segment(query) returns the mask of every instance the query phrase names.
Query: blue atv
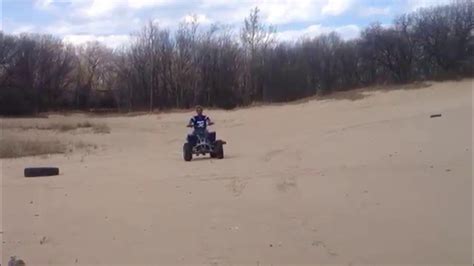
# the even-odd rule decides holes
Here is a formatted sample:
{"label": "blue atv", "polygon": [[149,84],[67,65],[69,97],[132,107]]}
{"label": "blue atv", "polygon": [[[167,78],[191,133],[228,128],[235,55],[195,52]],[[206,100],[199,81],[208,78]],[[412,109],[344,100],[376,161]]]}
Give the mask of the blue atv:
{"label": "blue atv", "polygon": [[216,140],[216,132],[209,132],[205,129],[195,129],[192,134],[188,134],[187,138],[187,142],[183,146],[183,156],[185,161],[191,161],[194,155],[199,156],[209,154],[211,158],[224,159],[224,151],[223,146],[227,142],[220,140]]}

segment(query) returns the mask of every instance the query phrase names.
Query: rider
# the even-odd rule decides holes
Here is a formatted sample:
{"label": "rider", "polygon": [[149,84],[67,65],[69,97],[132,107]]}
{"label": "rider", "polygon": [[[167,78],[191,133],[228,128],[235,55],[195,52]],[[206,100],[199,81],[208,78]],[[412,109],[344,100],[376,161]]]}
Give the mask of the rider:
{"label": "rider", "polygon": [[214,124],[207,115],[203,115],[203,107],[198,105],[199,106],[196,106],[196,115],[190,119],[190,120],[187,126],[188,127],[194,128],[193,135],[195,135],[197,130],[203,130],[207,135],[207,126],[213,125]]}

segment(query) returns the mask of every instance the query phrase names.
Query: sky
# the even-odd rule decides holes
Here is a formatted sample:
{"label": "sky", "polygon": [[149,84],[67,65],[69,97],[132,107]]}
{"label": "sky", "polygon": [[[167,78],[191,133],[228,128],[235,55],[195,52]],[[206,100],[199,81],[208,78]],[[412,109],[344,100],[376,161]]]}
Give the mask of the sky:
{"label": "sky", "polygon": [[149,21],[154,21],[164,28],[176,29],[180,23],[190,21],[194,16],[203,30],[215,23],[230,25],[237,31],[252,8],[257,7],[261,10],[262,23],[276,27],[278,41],[292,41],[304,36],[309,37],[335,31],[345,39],[356,38],[362,29],[373,22],[379,22],[384,25],[389,25],[397,15],[413,11],[419,8],[449,3],[451,0],[0,0],[0,26],[4,32],[11,34],[30,33],[42,33],[55,35],[70,43],[81,44],[90,41],[99,41],[114,49],[128,42],[131,33],[136,32]]}

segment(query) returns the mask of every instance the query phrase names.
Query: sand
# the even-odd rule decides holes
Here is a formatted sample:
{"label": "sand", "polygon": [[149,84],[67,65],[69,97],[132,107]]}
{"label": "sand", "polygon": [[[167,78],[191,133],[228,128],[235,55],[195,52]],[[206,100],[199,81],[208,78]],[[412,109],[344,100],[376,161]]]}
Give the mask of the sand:
{"label": "sand", "polygon": [[[198,158],[189,163],[182,160],[182,146],[187,130],[185,126],[192,112],[169,113],[124,117],[87,117],[83,115],[51,115],[49,119],[3,119],[3,125],[80,121],[85,120],[110,125],[111,134],[94,134],[87,131],[57,132],[33,130],[4,129],[3,138],[13,135],[37,139],[56,139],[66,142],[80,141],[97,145],[96,149],[80,150],[66,154],[2,160],[2,261],[5,266],[10,256],[16,255],[31,265],[300,265],[335,264],[339,265],[386,264],[470,265],[472,250],[472,79],[454,82],[429,83],[419,88],[396,89],[387,91],[366,90],[342,94],[336,99],[313,100],[294,104],[254,107],[231,111],[209,110],[207,114],[217,123],[213,128],[221,138],[227,141],[224,160]],[[29,166],[60,166],[61,176],[24,179],[23,168]],[[357,100],[343,99],[356,93]],[[438,118],[429,118],[433,114],[443,114]]]}

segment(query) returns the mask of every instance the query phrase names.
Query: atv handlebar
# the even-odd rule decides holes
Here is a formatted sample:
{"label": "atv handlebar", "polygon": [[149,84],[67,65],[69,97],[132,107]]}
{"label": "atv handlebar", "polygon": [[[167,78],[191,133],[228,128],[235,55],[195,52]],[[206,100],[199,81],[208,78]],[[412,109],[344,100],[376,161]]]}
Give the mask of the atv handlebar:
{"label": "atv handlebar", "polygon": [[[190,124],[189,124],[185,127],[191,128],[195,127],[194,126]],[[210,122],[209,121],[208,126],[211,126],[215,124],[214,122]]]}

